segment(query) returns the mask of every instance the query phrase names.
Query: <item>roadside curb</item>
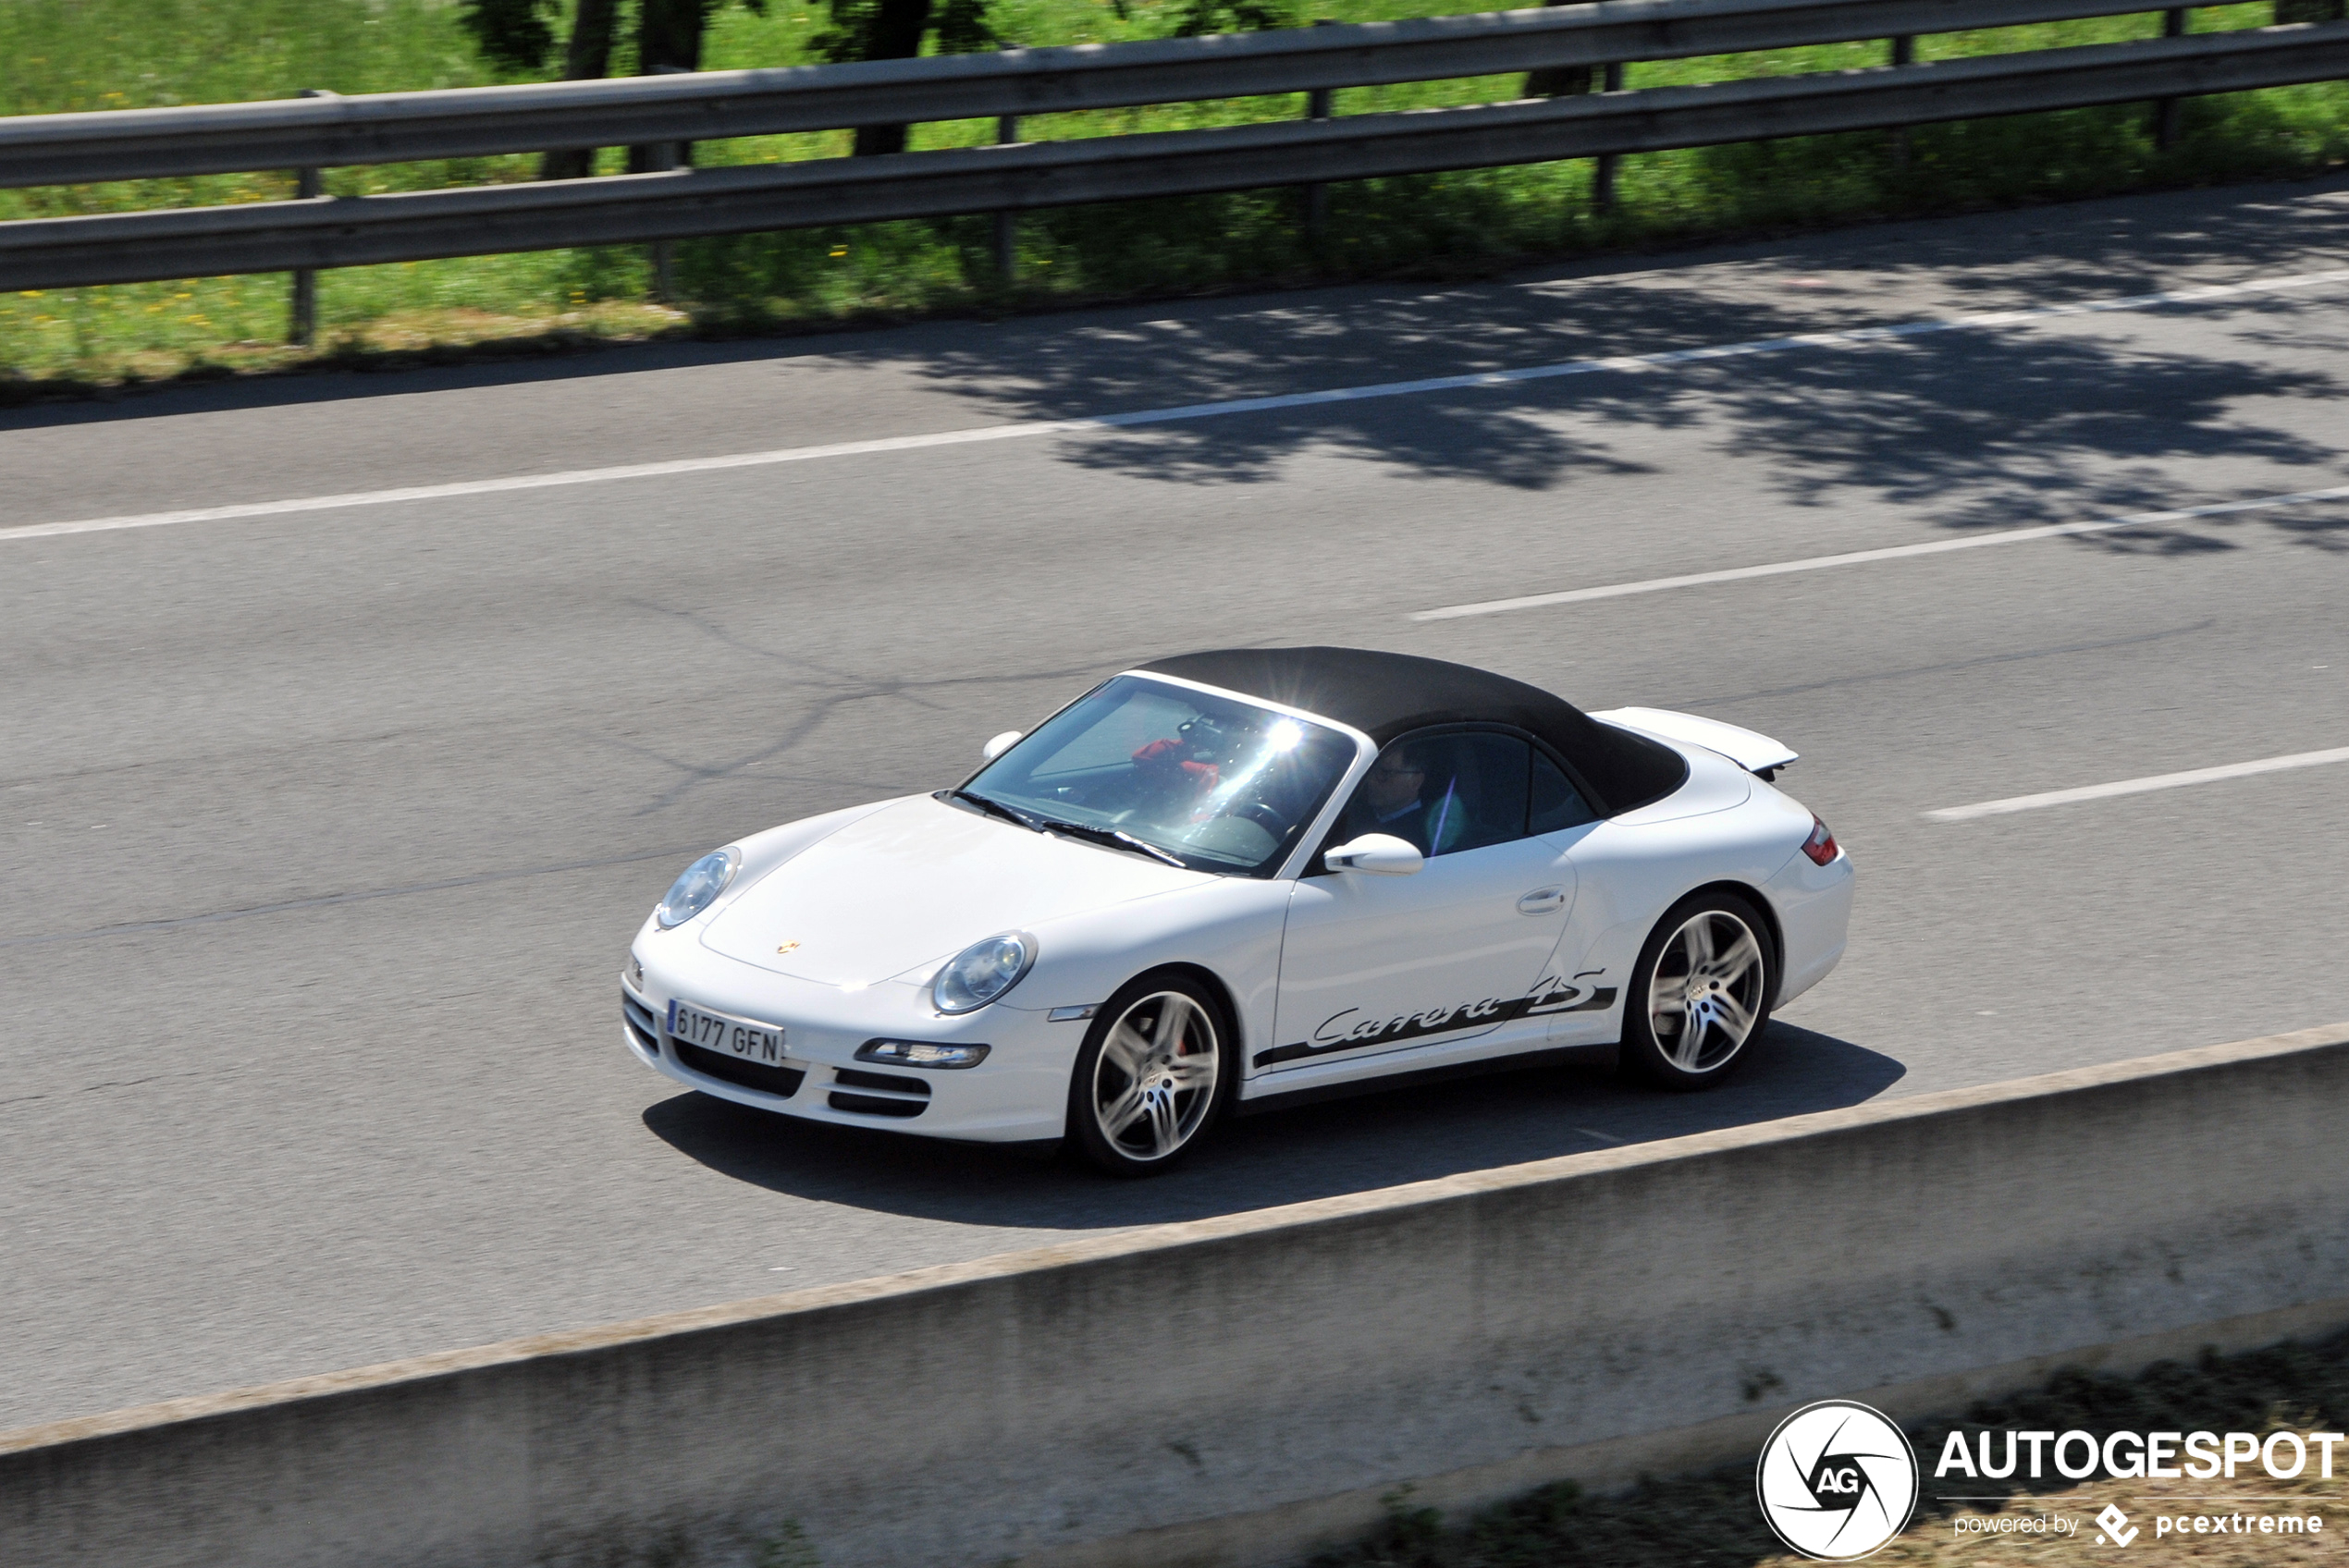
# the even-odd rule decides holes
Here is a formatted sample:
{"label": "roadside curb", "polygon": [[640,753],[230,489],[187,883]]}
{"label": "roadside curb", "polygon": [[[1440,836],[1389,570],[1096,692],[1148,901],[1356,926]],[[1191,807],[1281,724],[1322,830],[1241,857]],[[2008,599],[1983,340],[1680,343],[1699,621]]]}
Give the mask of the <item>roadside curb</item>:
{"label": "roadside curb", "polygon": [[[1907,1408],[2023,1381],[2060,1360],[2146,1361],[2208,1340],[2234,1344],[2349,1318],[2349,1175],[2336,1151],[2349,1109],[2349,1025],[2337,1025],[1225,1216],[0,1433],[0,1531],[12,1564],[579,1562],[685,1538],[720,1561],[795,1519],[828,1563],[1081,1562],[1118,1545],[1121,1562],[1240,1561],[1294,1550],[1398,1481],[1445,1477],[1445,1496],[1495,1495],[1569,1470],[1596,1481],[1642,1454],[1732,1448],[1784,1402],[1877,1390]],[[2240,1158],[2239,1127],[2261,1126],[2260,1159]],[[1151,1345],[1197,1343],[1213,1355],[1153,1354]]]}

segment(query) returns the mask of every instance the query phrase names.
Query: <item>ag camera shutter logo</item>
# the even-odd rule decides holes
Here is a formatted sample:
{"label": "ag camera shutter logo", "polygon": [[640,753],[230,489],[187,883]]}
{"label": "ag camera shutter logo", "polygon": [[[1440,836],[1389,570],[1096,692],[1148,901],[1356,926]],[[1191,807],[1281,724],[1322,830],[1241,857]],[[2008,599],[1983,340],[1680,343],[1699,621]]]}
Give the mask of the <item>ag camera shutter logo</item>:
{"label": "ag camera shutter logo", "polygon": [[1756,1474],[1757,1499],[1766,1523],[1784,1544],[1804,1557],[1826,1562],[1852,1562],[1874,1554],[1906,1526],[1918,1499],[1920,1469],[1914,1451],[1899,1427],[1880,1412],[1857,1403],[1829,1400],[1809,1404],[1783,1420],[1764,1445]]}

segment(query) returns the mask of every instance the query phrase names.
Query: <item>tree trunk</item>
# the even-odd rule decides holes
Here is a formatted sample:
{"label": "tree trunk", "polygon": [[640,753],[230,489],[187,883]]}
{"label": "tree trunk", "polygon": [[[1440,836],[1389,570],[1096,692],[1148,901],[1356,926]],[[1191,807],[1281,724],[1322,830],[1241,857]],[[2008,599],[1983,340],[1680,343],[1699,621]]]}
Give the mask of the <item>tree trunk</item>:
{"label": "tree trunk", "polygon": [[1595,72],[1593,67],[1585,65],[1540,68],[1527,73],[1522,94],[1528,98],[1589,94],[1593,91]]}
{"label": "tree trunk", "polygon": [[[581,0],[566,48],[565,80],[592,80],[608,76],[614,29],[616,0]],[[539,178],[546,179],[585,178],[593,169],[594,149],[565,149],[547,152],[543,157]]]}
{"label": "tree trunk", "polygon": [[[1528,73],[1523,87],[1523,96],[1529,98],[1589,94],[1594,90],[1595,75],[1593,67],[1585,65],[1538,68]],[[1568,0],[1543,0],[1544,5],[1567,4]]]}
{"label": "tree trunk", "polygon": [[712,6],[709,0],[642,0],[639,19],[639,74],[655,74],[664,67],[678,71],[698,71],[705,27]]}
{"label": "tree trunk", "polygon": [[[917,55],[930,18],[931,0],[880,0],[875,11],[863,58],[870,60],[910,58]],[[908,127],[904,124],[863,126],[856,129],[854,154],[858,156],[901,153],[905,150]]]}
{"label": "tree trunk", "polygon": [[[639,48],[638,71],[642,76],[698,71],[705,29],[714,0],[640,0],[638,37]],[[631,146],[628,167],[633,174],[692,165],[692,143],[680,141],[658,149],[649,145]]]}

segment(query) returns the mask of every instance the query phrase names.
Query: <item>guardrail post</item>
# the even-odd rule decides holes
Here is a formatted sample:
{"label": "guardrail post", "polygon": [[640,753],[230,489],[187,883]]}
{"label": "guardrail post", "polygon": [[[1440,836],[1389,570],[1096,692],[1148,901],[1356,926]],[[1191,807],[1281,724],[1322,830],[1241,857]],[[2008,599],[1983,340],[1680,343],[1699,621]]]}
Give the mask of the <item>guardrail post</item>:
{"label": "guardrail post", "polygon": [[[1016,280],[1016,214],[1012,209],[1000,209],[993,214],[995,263],[999,280],[1007,285]],[[1018,140],[1018,116],[1007,115],[998,117],[998,145],[1015,143]]]}
{"label": "guardrail post", "polygon": [[[663,239],[653,241],[648,249],[652,276],[652,292],[656,300],[666,305],[675,300],[672,241]],[[688,143],[671,141],[646,144],[644,159],[647,172],[669,172],[676,169],[687,163]],[[694,73],[690,67],[672,64],[655,65],[649,74],[664,76]]]}
{"label": "guardrail post", "polygon": [[[1324,184],[1315,182],[1306,186],[1304,193],[1304,227],[1309,247],[1318,251],[1322,242],[1327,213],[1327,192]],[[1318,120],[1330,118],[1332,113],[1333,91],[1328,89],[1314,89],[1308,92],[1307,118]],[[1318,28],[1336,25],[1334,18],[1316,18],[1312,25]]]}
{"label": "guardrail post", "polygon": [[[2180,99],[2171,98],[2158,101],[2155,106],[2153,131],[2158,152],[2168,152],[2173,148],[2179,137],[2180,122]],[[2165,8],[2163,33],[2164,38],[2178,38],[2186,35],[2188,14],[2186,6]]]}
{"label": "guardrail post", "polygon": [[[296,268],[292,276],[288,342],[305,347],[314,341],[315,331],[316,301],[314,268]],[[313,200],[322,195],[322,171],[313,166],[295,170],[297,200]],[[296,95],[303,98],[338,97],[330,90],[303,89]]]}
{"label": "guardrail post", "polygon": [[[1593,207],[1600,213],[1612,212],[1616,202],[1616,182],[1620,154],[1603,153],[1596,159],[1593,181]],[[1604,67],[1603,92],[1616,92],[1623,90],[1625,80],[1625,63],[1609,61]]]}
{"label": "guardrail post", "polygon": [[[655,300],[665,304],[673,302],[676,293],[674,283],[672,242],[666,239],[650,242],[648,254],[652,275],[652,293]],[[646,148],[646,172],[668,172],[680,166],[681,144],[674,141],[648,143]]]}
{"label": "guardrail post", "polygon": [[[1909,164],[1910,151],[1909,129],[1902,127],[1892,131],[1889,141],[1892,165],[1896,170],[1905,171]],[[1915,64],[1915,39],[1912,34],[1891,38],[1889,64],[1896,67]]]}

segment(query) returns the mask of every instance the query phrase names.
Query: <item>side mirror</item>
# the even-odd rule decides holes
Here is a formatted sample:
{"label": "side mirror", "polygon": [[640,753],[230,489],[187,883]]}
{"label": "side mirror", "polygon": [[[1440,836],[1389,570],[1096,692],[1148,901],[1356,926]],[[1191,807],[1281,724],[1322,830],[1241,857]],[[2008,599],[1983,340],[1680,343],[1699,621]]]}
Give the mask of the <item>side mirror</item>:
{"label": "side mirror", "polygon": [[1407,876],[1420,872],[1425,864],[1425,857],[1408,842],[1392,835],[1371,833],[1327,851],[1323,864],[1331,869],[1385,876]]}
{"label": "side mirror", "polygon": [[982,760],[992,762],[1023,738],[1024,732],[1017,730],[1007,730],[994,736],[986,741],[982,749]]}

